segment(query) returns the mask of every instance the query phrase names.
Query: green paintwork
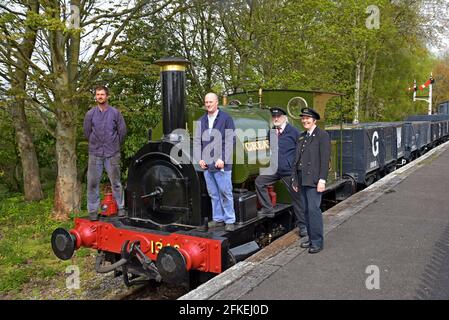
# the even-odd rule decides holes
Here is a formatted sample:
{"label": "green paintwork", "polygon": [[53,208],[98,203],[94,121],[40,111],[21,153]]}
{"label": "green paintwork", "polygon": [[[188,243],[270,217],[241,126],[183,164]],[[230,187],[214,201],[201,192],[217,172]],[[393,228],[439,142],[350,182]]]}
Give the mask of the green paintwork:
{"label": "green paintwork", "polygon": [[[316,91],[294,90],[263,90],[261,96],[259,91],[251,91],[230,95],[226,98],[230,102],[237,99],[240,103],[246,104],[251,103],[257,107],[261,106],[267,108],[275,106],[279,106],[284,109],[288,114],[289,122],[303,132],[304,129],[299,118],[299,114],[300,110],[296,110],[288,108],[288,104],[290,100],[296,97],[301,97],[307,102],[307,106],[319,112],[322,119],[316,123],[323,129],[325,125],[325,115],[326,105],[329,99],[340,96],[342,94],[328,92]],[[335,141],[331,141],[331,160],[327,183],[329,185],[336,181],[340,177],[338,165],[337,149],[340,145]],[[278,201],[284,203],[291,203],[290,196],[286,188],[282,182],[277,182],[275,186]]]}
{"label": "green paintwork", "polygon": [[[244,93],[240,93],[234,94],[228,96],[228,101],[237,100],[243,104],[254,103],[252,104],[258,108],[259,108],[261,102],[263,108],[268,108],[278,106],[282,108],[288,112],[287,107],[288,102],[293,98],[300,96],[306,101],[308,106],[311,107],[313,106],[313,92],[294,90],[267,90],[262,92],[261,98],[258,91],[249,91]],[[301,123],[299,119],[299,113],[297,114],[289,114],[289,122],[294,125],[294,126],[303,130]]]}
{"label": "green paintwork", "polygon": [[[268,109],[248,106],[219,106],[219,108],[230,115],[234,120],[236,131],[236,152],[234,152],[234,163],[232,177],[234,184],[241,184],[245,182],[251,177],[259,175],[259,168],[265,164],[268,166],[269,158],[269,154],[265,151],[239,152],[244,149],[244,142],[262,141],[267,139],[268,131],[272,125],[271,120],[271,115]],[[187,117],[188,119],[188,131],[193,133],[192,128],[193,123],[192,119],[196,121],[204,114],[204,110],[197,110],[189,113]]]}

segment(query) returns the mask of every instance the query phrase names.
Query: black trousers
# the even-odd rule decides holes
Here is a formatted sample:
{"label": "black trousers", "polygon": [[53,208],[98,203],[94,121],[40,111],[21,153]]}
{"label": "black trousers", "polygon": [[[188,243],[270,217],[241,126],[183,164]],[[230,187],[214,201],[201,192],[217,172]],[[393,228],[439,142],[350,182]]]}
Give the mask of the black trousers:
{"label": "black trousers", "polygon": [[322,212],[320,208],[321,201],[322,197],[322,193],[318,192],[316,187],[301,186],[299,191],[301,207],[304,211],[308,234],[311,247],[323,247],[324,242],[323,227],[323,219]]}
{"label": "black trousers", "polygon": [[281,180],[287,188],[292,200],[292,202],[296,219],[296,223],[300,230],[302,231],[306,229],[306,221],[304,213],[301,209],[299,193],[300,192],[296,193],[293,189],[291,185],[291,176],[282,177],[277,174],[273,175],[259,175],[255,181],[256,191],[259,201],[263,208],[268,209],[272,209],[271,201],[268,193],[267,186],[272,185],[278,181]]}

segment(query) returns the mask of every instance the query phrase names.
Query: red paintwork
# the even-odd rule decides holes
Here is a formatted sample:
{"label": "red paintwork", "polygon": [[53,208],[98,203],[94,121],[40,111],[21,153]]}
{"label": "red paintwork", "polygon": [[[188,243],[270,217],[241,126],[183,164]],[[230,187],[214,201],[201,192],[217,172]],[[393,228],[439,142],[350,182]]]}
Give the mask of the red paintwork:
{"label": "red paintwork", "polygon": [[[274,186],[272,185],[268,186],[267,185],[267,190],[269,195],[272,206],[275,207],[277,202],[277,195],[274,189]],[[257,209],[261,209],[262,207],[262,205],[260,203],[258,197],[257,200]]]}
{"label": "red paintwork", "polygon": [[187,270],[193,269],[205,272],[219,273],[222,272],[221,250],[221,240],[203,238],[173,233],[149,233],[121,228],[117,228],[110,223],[99,221],[91,221],[87,219],[79,218],[75,218],[75,228],[69,231],[76,237],[76,248],[78,249],[82,246],[120,254],[123,243],[127,240],[131,241],[139,240],[141,249],[151,260],[156,261],[158,251],[165,246],[173,246],[179,250],[186,260]]}
{"label": "red paintwork", "polygon": [[113,196],[112,192],[107,192],[109,193],[105,193],[105,197],[101,205],[102,212],[100,214],[104,216],[112,216],[118,213],[118,207],[116,202]]}
{"label": "red paintwork", "polygon": [[267,188],[270,198],[271,202],[273,207],[275,207],[277,202],[277,195],[275,191],[274,190],[274,186],[272,185],[268,186]]}

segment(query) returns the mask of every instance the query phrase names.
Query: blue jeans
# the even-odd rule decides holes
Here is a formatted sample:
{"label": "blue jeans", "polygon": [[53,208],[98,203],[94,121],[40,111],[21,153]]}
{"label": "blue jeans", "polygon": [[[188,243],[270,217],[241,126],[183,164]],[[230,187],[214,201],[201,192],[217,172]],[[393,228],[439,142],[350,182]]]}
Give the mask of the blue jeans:
{"label": "blue jeans", "polygon": [[100,204],[99,186],[103,172],[103,169],[105,169],[109,178],[112,188],[113,196],[117,203],[119,209],[124,209],[124,198],[122,190],[122,185],[120,179],[120,152],[116,155],[111,157],[100,157],[90,154],[89,153],[87,179],[87,206],[88,212],[97,212],[99,208]]}
{"label": "blue jeans", "polygon": [[208,191],[210,197],[212,202],[212,208],[213,220],[219,222],[223,221],[227,224],[233,224],[235,221],[235,217],[234,204],[232,190],[232,182],[231,178],[232,174],[232,171],[217,171],[211,172],[207,170],[204,171],[204,175]]}
{"label": "blue jeans", "polygon": [[318,192],[316,187],[300,186],[300,202],[302,211],[304,212],[310,244],[311,247],[323,247],[323,219],[322,212],[320,208],[322,193]]}

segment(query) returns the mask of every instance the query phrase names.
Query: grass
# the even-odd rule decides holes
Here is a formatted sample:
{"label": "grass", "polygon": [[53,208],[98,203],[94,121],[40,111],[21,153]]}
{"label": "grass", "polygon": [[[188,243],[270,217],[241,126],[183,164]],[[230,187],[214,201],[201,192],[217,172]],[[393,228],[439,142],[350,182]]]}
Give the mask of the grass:
{"label": "grass", "polygon": [[[0,198],[0,292],[10,297],[23,297],[24,287],[31,282],[47,283],[54,280],[57,275],[64,275],[67,266],[75,264],[80,265],[80,269],[88,264],[84,261],[92,252],[87,249],[80,249],[73,259],[66,261],[62,261],[57,258],[52,251],[50,241],[53,230],[59,227],[70,229],[73,225],[72,220],[62,223],[51,219],[53,200],[51,195],[41,201],[31,203],[25,202],[22,195],[18,194]],[[57,286],[65,286],[65,283],[61,283]],[[61,276],[61,279],[65,281],[65,277]]]}

